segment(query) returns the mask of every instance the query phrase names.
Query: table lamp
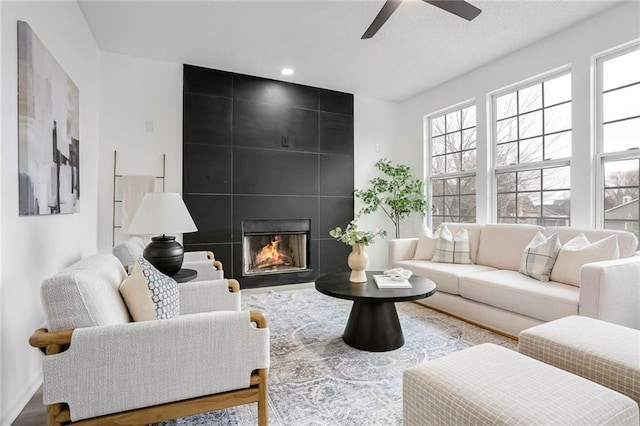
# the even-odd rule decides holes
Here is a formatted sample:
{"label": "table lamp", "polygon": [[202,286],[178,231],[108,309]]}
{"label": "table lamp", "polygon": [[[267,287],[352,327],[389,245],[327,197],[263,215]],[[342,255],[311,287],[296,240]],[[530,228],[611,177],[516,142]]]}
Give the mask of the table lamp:
{"label": "table lamp", "polygon": [[194,232],[198,230],[179,193],[151,192],[144,196],[129,226],[127,233],[137,235],[156,235],[143,251],[143,257],[161,272],[170,276],[176,274],[181,268],[184,256],[184,247],[169,234]]}

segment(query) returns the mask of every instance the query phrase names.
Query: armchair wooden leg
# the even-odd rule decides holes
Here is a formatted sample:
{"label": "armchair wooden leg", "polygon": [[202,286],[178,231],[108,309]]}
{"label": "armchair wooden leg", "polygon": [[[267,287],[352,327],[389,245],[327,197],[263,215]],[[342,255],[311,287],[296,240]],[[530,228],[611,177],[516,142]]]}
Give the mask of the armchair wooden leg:
{"label": "armchair wooden leg", "polygon": [[258,406],[258,426],[267,426],[269,413],[268,406],[268,369],[260,369],[259,373],[261,380],[259,387]]}
{"label": "armchair wooden leg", "polygon": [[58,416],[60,415],[63,410],[63,405],[58,403],[59,404],[52,404],[47,407],[47,426],[62,426],[62,423],[57,420]]}

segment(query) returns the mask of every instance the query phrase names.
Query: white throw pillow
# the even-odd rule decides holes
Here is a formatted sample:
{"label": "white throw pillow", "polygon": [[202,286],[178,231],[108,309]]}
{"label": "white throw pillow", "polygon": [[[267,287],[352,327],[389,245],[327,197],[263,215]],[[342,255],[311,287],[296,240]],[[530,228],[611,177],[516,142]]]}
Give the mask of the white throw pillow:
{"label": "white throw pillow", "polygon": [[617,235],[613,235],[593,243],[590,242],[583,233],[564,244],[561,249],[558,255],[550,276],[551,280],[580,287],[580,269],[585,264],[595,262],[615,259],[619,258],[619,252],[617,240]]}
{"label": "white throw pillow", "polygon": [[470,257],[470,248],[468,232],[465,228],[461,229],[454,236],[445,224],[439,229],[439,235],[433,257],[431,262],[468,264],[472,263]]}
{"label": "white throw pillow", "polygon": [[178,317],[180,308],[178,286],[176,281],[160,272],[144,258],[140,256],[134,265],[132,273],[119,285],[119,290],[134,321],[144,321]]}
{"label": "white throw pillow", "polygon": [[427,227],[425,234],[418,237],[418,240],[413,258],[413,260],[431,260],[433,257],[438,239],[440,227],[433,235]]}
{"label": "white throw pillow", "polygon": [[550,237],[546,238],[541,232],[537,232],[531,242],[525,247],[520,264],[519,272],[543,282],[549,282],[551,271],[561,248],[559,238],[557,233],[552,234]]}

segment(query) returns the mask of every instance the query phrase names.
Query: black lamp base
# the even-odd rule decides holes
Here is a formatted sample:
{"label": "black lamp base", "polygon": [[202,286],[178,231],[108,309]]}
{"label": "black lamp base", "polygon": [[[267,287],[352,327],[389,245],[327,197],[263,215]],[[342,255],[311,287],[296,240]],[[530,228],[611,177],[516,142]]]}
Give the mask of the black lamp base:
{"label": "black lamp base", "polygon": [[177,273],[182,267],[184,255],[184,249],[182,245],[176,241],[174,236],[169,236],[164,235],[160,236],[152,237],[152,241],[147,245],[143,251],[143,257],[149,261],[153,266],[165,275],[171,276]]}

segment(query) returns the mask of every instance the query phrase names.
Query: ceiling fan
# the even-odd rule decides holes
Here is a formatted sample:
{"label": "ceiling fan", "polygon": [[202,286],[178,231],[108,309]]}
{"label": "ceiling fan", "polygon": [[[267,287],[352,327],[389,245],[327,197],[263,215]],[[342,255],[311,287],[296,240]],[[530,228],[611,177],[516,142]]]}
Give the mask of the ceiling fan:
{"label": "ceiling fan", "polygon": [[[481,10],[467,2],[462,0],[422,0],[425,2],[440,8],[444,10],[467,20],[470,21],[477,17],[481,12]],[[403,0],[387,0],[378,14],[360,39],[368,39],[374,36],[377,32],[401,3]]]}

